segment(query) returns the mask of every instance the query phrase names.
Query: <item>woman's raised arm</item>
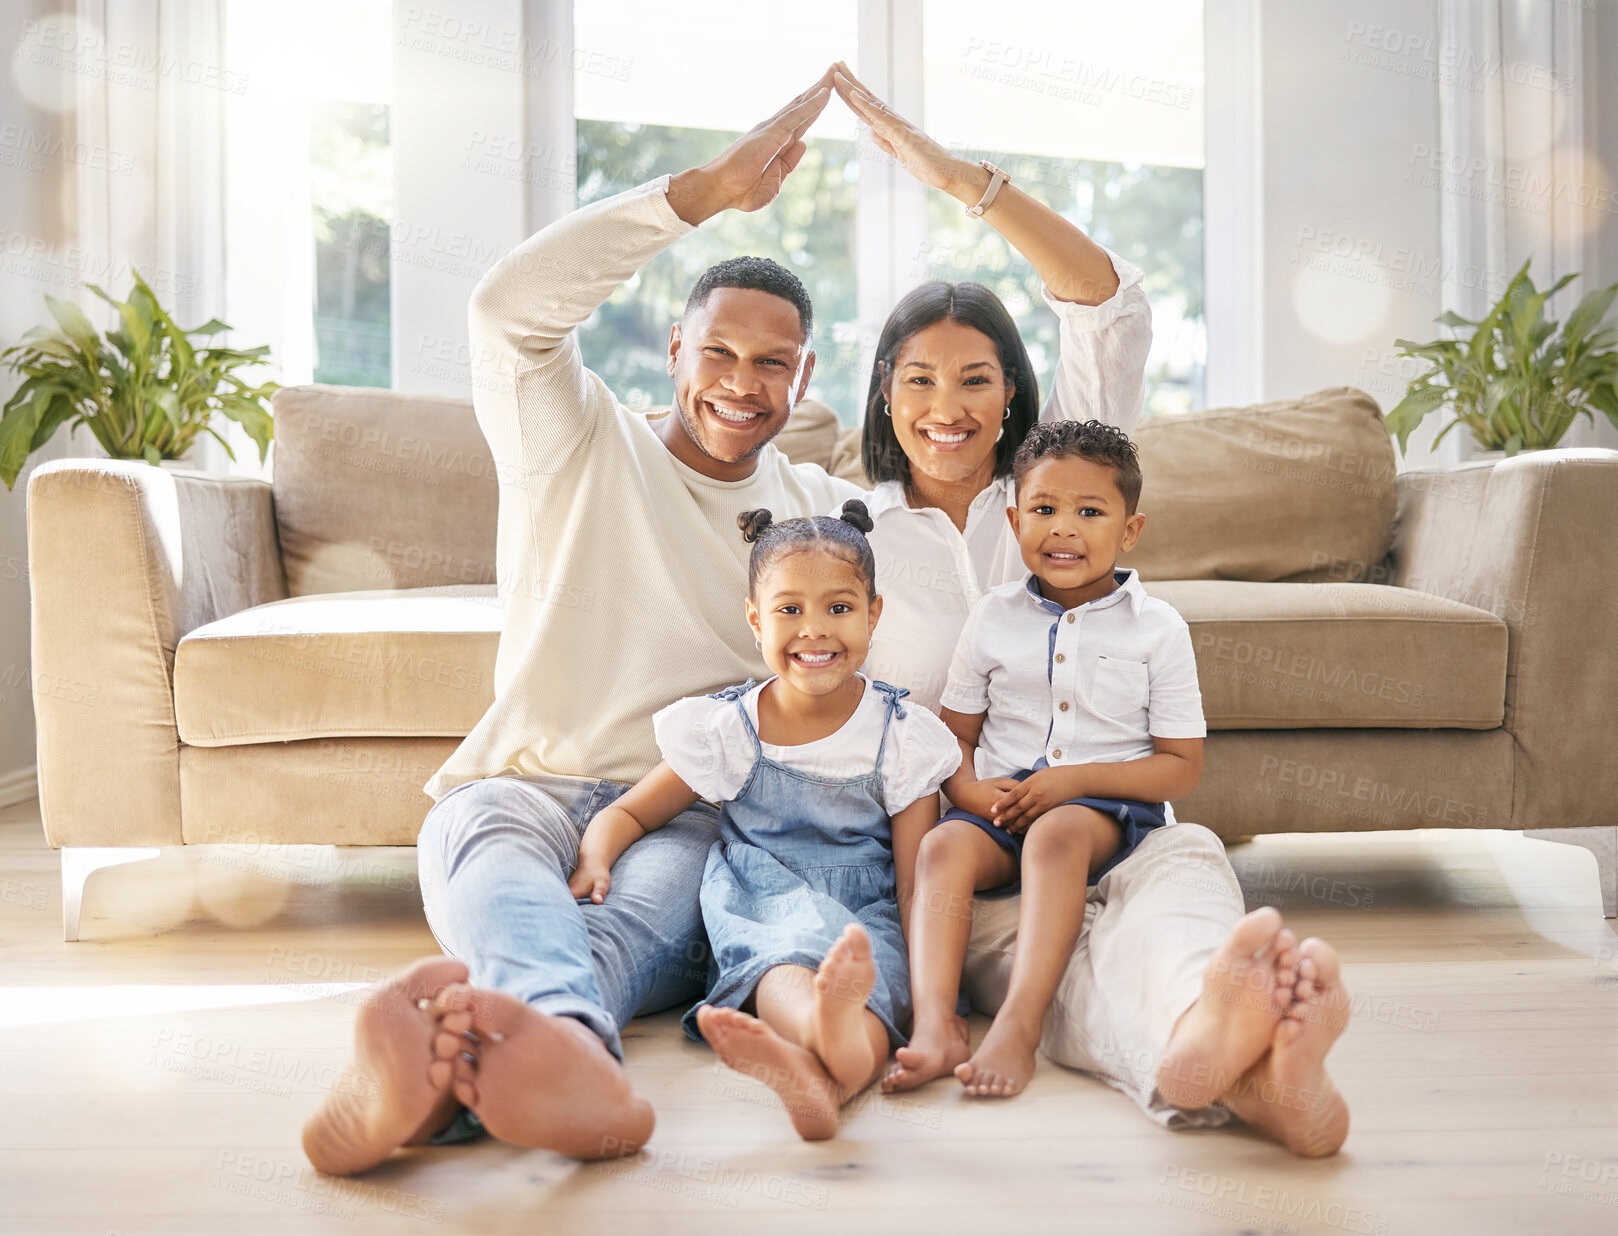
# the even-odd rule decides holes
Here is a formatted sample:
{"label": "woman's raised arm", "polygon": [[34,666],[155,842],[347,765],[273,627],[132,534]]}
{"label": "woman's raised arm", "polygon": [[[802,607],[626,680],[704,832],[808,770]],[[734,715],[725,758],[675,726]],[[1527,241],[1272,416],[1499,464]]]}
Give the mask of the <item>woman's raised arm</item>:
{"label": "woman's raised arm", "polygon": [[[1064,301],[1093,306],[1104,303],[1119,290],[1119,278],[1106,251],[1069,220],[1006,181],[982,215],[982,220],[997,230],[1033,266],[1053,295]],[[838,62],[832,81],[840,97],[870,128],[873,142],[923,183],[946,192],[967,207],[976,206],[991,183],[991,174],[978,164],[956,157],[918,128],[903,119],[854,78],[846,63]]]}

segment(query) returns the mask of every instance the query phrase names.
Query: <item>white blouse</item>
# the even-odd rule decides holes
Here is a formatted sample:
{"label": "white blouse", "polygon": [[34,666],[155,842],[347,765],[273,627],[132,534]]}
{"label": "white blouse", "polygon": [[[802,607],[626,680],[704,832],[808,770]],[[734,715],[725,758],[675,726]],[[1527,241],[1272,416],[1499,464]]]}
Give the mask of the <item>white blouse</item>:
{"label": "white blouse", "polygon": [[[653,718],[655,736],[664,758],[679,776],[705,800],[718,803],[733,799],[747,780],[755,760],[755,749],[733,701],[700,696],[681,699],[657,712]],[[899,702],[906,716],[893,715],[883,753],[882,782],[885,801],[890,816],[936,790],[962,763],[959,743],[935,713],[908,696]],[[849,778],[870,772],[874,768],[888,704],[884,695],[871,687],[867,675],[857,675],[867,684],[853,714],[836,732],[811,743],[792,745],[759,744],[767,758],[807,774],[830,778]],[[745,693],[741,699],[756,733],[759,694],[770,678]]]}
{"label": "white blouse", "polygon": [[[875,526],[869,535],[877,567],[877,590],[885,600],[864,670],[872,677],[909,689],[912,698],[935,710],[939,707],[958,638],[975,603],[990,589],[1027,574],[1005,512],[1014,503],[1012,477],[1008,475],[992,481],[972,502],[963,534],[941,509],[908,507],[899,481],[885,481],[864,498]],[[1053,386],[1041,411],[1041,421],[1095,418],[1132,434],[1139,420],[1143,398],[1144,372],[1152,334],[1151,315],[1139,268],[1108,251],[1121,285],[1115,294],[1099,306],[1086,306],[1058,300],[1044,287],[1043,298],[1059,318],[1060,353]]]}

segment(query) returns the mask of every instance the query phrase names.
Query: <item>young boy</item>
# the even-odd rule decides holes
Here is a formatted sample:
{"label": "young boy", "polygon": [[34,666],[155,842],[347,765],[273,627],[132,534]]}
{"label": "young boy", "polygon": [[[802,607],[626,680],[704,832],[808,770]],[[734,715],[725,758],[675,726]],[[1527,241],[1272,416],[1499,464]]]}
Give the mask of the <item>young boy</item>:
{"label": "young boy", "polygon": [[[926,836],[918,858],[909,943],[915,1016],[908,1060],[890,1072],[887,1088],[908,1088],[952,1069],[972,1095],[1013,1095],[1025,1088],[1033,1073],[1044,1017],[1086,919],[1087,887],[1128,856],[1148,831],[1174,822],[1167,801],[1190,793],[1200,776],[1205,725],[1189,629],[1174,608],[1146,594],[1134,570],[1116,570],[1117,555],[1135,545],[1145,520],[1136,510],[1142,479],[1135,447],[1120,429],[1098,422],[1061,421],[1036,425],[1013,458],[1016,505],[1006,511],[1031,575],[991,590],[978,602],[963,629],[942,698],[942,717],[963,746],[962,767],[943,784],[952,808]],[[1007,996],[977,1052],[966,1059],[955,1013],[976,891],[1022,892],[1016,951]]]}

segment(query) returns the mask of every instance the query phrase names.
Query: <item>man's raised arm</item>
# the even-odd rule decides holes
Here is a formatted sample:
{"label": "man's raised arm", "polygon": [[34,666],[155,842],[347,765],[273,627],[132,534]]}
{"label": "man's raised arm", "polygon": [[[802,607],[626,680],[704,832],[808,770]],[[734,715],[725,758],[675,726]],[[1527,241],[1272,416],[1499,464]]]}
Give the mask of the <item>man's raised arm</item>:
{"label": "man's raised arm", "polygon": [[615,413],[615,402],[600,379],[583,366],[575,331],[608,296],[653,256],[722,209],[757,210],[772,201],[807,149],[802,138],[830,96],[829,74],[704,166],[658,179],[579,210],[545,227],[497,263],[475,287],[469,308],[475,410],[498,463],[528,474],[552,474]]}

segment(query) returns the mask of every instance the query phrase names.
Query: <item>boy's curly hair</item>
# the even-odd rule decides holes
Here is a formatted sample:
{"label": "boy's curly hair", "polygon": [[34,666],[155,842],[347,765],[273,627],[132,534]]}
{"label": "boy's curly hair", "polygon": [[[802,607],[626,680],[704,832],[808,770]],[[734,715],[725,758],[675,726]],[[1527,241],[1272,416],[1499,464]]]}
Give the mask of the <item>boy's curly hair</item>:
{"label": "boy's curly hair", "polygon": [[1129,515],[1135,514],[1142,486],[1142,476],[1136,446],[1121,429],[1096,420],[1082,421],[1059,420],[1036,424],[1029,432],[1013,458],[1014,485],[1019,489],[1026,473],[1039,461],[1046,458],[1079,457],[1112,468]]}

